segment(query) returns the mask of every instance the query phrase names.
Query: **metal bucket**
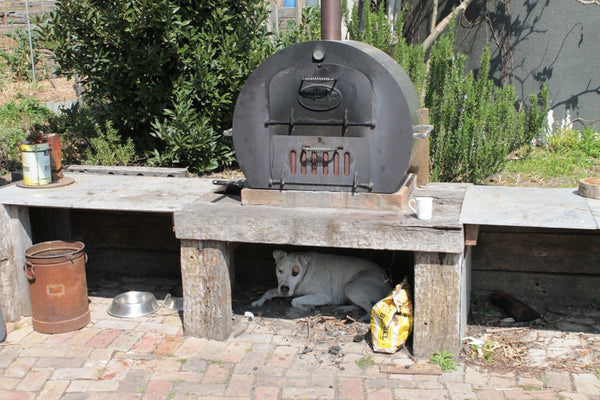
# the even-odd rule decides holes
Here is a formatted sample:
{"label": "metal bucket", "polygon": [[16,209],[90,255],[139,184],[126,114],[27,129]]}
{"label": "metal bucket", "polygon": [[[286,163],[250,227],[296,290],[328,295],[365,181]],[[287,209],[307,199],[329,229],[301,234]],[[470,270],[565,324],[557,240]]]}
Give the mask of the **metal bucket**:
{"label": "metal bucket", "polygon": [[23,175],[23,183],[28,186],[38,186],[52,183],[50,155],[50,148],[49,143],[32,144],[28,142],[23,142],[20,146],[22,153]]}
{"label": "metal bucket", "polygon": [[33,330],[42,333],[59,333],[72,331],[86,326],[90,321],[85,265],[87,261],[87,256],[84,251],[84,244],[77,241],[51,241],[37,244],[26,250],[25,272],[28,279],[32,308]]}

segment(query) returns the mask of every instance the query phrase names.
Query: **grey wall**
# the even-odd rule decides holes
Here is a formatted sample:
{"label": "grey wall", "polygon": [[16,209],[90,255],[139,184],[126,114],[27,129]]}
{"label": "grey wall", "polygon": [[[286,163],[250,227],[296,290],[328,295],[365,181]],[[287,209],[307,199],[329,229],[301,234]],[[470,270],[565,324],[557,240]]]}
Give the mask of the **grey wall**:
{"label": "grey wall", "polygon": [[[468,68],[478,69],[480,57],[484,47],[489,43],[492,54],[492,71],[497,84],[501,85],[508,82],[516,87],[518,96],[527,100],[530,93],[537,93],[544,82],[549,86],[549,97],[556,127],[569,113],[576,129],[583,128],[580,119],[600,130],[600,6],[582,4],[575,0],[522,0],[518,1],[502,0],[474,0],[457,24],[457,49],[469,55]],[[424,30],[431,7],[431,1],[421,2],[406,27],[418,36],[419,42],[425,38]],[[440,1],[440,7],[447,9],[459,1]]]}

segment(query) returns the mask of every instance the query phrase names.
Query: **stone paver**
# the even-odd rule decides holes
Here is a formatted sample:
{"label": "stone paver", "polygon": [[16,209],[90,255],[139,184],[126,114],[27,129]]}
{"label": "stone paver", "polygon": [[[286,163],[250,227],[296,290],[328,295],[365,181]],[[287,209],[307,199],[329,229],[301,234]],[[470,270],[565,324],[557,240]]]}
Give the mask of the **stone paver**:
{"label": "stone paver", "polygon": [[[0,400],[164,400],[168,399],[263,400],[327,399],[338,400],[398,400],[405,399],[428,400],[556,400],[600,400],[600,379],[593,373],[580,373],[567,369],[548,369],[536,375],[524,372],[501,372],[461,363],[456,371],[439,375],[381,374],[378,364],[394,362],[401,365],[414,363],[404,351],[393,355],[375,354],[366,343],[341,343],[337,352],[330,352],[335,343],[314,341],[307,349],[306,337],[294,335],[294,323],[274,331],[267,319],[262,326],[259,318],[246,322],[247,327],[225,342],[183,336],[180,315],[162,309],[147,319],[119,320],[106,315],[107,299],[93,299],[90,304],[93,316],[92,323],[79,331],[53,335],[41,334],[32,330],[28,318],[19,321],[19,329],[14,329],[14,324],[8,324],[9,336],[0,346]],[[582,354],[581,335],[565,332],[533,330],[528,334],[535,345],[528,354],[530,365],[543,364],[547,358],[569,354]],[[584,354],[593,362],[598,363],[597,353],[589,355],[589,351]],[[590,335],[596,342],[600,342],[600,335]]]}

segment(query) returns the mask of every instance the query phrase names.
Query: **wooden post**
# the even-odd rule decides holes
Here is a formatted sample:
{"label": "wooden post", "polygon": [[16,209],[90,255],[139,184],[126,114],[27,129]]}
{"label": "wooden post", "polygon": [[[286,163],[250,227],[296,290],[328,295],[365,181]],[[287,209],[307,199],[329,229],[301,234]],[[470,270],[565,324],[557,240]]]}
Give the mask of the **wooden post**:
{"label": "wooden post", "polygon": [[277,3],[275,2],[270,2],[270,6],[271,12],[269,15],[269,22],[270,28],[273,32],[278,33],[279,31],[279,7]]}
{"label": "wooden post", "polygon": [[231,287],[234,279],[233,246],[227,242],[209,241],[181,240],[181,263],[184,304],[184,334],[218,340],[225,340],[230,336],[232,329]]}
{"label": "wooden post", "polygon": [[[430,166],[429,159],[429,136],[425,137],[414,137],[408,171],[410,173],[415,173],[417,176],[417,185],[420,187],[429,183]],[[430,120],[429,117],[429,109],[425,108],[421,108],[416,111],[419,125],[429,125]]]}
{"label": "wooden post", "polygon": [[305,6],[305,0],[296,0],[296,18],[295,18],[297,23],[300,24],[302,23],[302,11]]}
{"label": "wooden post", "polygon": [[441,351],[446,350],[458,355],[464,330],[464,320],[461,314],[461,310],[465,305],[463,300],[467,290],[463,273],[463,256],[458,254],[415,252],[414,281],[414,319],[413,350],[416,357],[428,357],[437,350]]}
{"label": "wooden post", "polygon": [[25,258],[25,250],[31,246],[31,233],[28,208],[16,206],[0,204],[0,231],[2,235],[0,239],[0,307],[5,318],[9,321],[13,321],[22,316],[31,316],[31,304],[29,294],[29,285],[24,272]]}

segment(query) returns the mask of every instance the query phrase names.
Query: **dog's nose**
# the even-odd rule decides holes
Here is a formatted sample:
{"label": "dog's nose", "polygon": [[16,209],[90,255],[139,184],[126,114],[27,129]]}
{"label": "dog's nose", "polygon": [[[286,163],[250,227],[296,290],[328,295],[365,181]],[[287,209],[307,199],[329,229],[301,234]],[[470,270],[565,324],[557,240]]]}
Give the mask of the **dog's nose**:
{"label": "dog's nose", "polygon": [[281,293],[283,294],[287,294],[289,291],[289,287],[284,285],[283,284],[280,288]]}

